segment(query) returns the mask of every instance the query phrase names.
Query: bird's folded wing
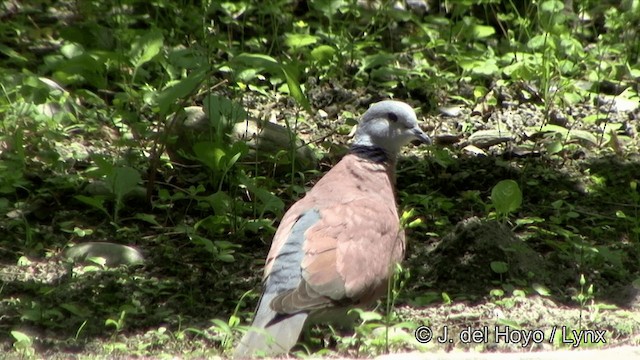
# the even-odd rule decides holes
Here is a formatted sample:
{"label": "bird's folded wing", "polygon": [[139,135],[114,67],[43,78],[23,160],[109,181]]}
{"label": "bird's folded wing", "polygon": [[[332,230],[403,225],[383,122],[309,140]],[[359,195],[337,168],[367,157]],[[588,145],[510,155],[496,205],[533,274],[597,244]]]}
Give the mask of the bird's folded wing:
{"label": "bird's folded wing", "polygon": [[304,256],[301,264],[302,278],[297,288],[278,295],[271,304],[274,310],[283,313],[291,313],[337,305],[366,304],[380,295],[385,289],[394,264],[401,260],[404,249],[404,237],[399,225],[395,202],[385,203],[375,198],[361,198],[327,207],[319,210],[320,219],[306,230],[303,244]]}

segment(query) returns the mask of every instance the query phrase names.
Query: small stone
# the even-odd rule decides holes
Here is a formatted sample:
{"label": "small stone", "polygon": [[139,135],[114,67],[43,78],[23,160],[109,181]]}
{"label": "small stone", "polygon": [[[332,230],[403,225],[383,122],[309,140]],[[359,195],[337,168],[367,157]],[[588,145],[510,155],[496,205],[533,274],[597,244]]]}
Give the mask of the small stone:
{"label": "small stone", "polygon": [[462,107],[460,106],[444,106],[439,108],[440,113],[445,116],[454,117],[460,116],[462,112]]}
{"label": "small stone", "polygon": [[144,258],[141,252],[135,248],[129,246],[107,242],[88,242],[84,243],[78,244],[66,250],[64,256],[69,260],[77,262],[81,262],[91,257],[99,257],[105,259],[105,265],[108,267],[116,267],[120,265],[132,265],[141,264],[144,262]]}

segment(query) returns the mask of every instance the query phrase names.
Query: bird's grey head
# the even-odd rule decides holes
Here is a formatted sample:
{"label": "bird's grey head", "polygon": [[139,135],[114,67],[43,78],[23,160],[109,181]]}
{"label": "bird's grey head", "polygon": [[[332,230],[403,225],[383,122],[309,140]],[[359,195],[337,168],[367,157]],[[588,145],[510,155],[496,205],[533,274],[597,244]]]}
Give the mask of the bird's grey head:
{"label": "bird's grey head", "polygon": [[417,140],[423,143],[430,144],[431,140],[424,131],[420,129],[415,112],[408,104],[398,101],[390,100],[386,100],[373,104],[365,113],[361,119],[355,134],[354,145],[380,147],[390,156],[394,157],[400,151],[401,147],[413,140]]}

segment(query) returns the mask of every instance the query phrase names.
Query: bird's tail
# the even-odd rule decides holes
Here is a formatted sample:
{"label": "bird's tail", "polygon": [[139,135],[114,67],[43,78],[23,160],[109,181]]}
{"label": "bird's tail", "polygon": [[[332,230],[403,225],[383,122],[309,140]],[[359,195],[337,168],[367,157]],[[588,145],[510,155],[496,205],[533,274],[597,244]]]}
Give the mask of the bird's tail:
{"label": "bird's tail", "polygon": [[279,354],[288,353],[297,342],[308,315],[307,313],[298,313],[290,315],[281,315],[272,310],[269,304],[276,294],[264,294],[261,298],[250,330],[245,334],[240,342],[235,349],[233,357],[236,359],[247,358],[257,355],[268,356],[274,356]]}

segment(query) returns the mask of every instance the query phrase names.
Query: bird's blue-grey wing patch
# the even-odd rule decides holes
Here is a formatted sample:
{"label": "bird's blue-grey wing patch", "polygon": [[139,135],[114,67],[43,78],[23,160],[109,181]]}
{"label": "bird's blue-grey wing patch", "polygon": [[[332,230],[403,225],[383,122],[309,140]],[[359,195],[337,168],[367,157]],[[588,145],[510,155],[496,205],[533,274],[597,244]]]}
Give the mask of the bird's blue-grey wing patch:
{"label": "bird's blue-grey wing patch", "polygon": [[305,254],[304,249],[305,233],[308,229],[319,221],[321,217],[320,212],[316,209],[310,209],[301,215],[291,229],[290,233],[275,258],[272,266],[271,271],[265,280],[264,288],[266,293],[271,293],[280,294],[286,291],[293,290],[299,285],[302,276],[301,263]]}

